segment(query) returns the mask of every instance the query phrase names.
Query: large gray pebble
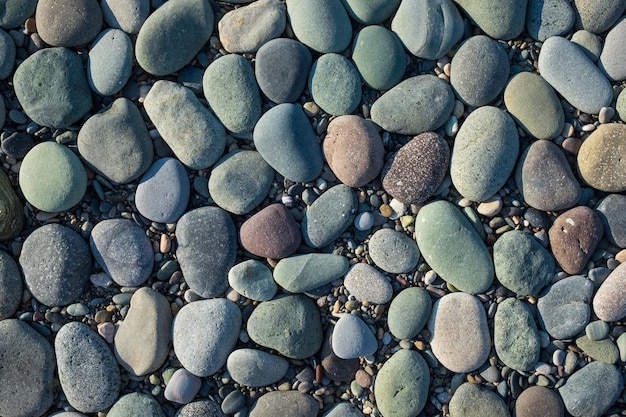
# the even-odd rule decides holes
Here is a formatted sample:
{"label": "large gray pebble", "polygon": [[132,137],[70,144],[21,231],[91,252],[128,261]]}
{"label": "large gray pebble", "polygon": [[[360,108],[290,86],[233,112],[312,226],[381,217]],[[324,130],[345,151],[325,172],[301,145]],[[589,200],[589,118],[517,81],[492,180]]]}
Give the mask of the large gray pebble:
{"label": "large gray pebble", "polygon": [[390,228],[377,230],[370,239],[368,249],[373,262],[381,269],[387,272],[394,273],[408,273],[416,266],[420,257],[420,253],[417,244],[410,238],[403,233]]}
{"label": "large gray pebble", "polygon": [[416,287],[411,287],[403,290],[395,296],[389,307],[387,319],[389,330],[394,336],[400,339],[414,339],[427,323],[432,307],[432,301],[429,294],[424,289]]}
{"label": "large gray pebble", "polygon": [[288,0],[286,3],[289,20],[293,31],[298,40],[315,51],[322,53],[339,53],[348,47],[352,37],[352,29],[349,17],[340,0],[310,0],[305,2],[298,0]]}
{"label": "large gray pebble", "polygon": [[104,96],[108,96],[113,95],[118,92],[123,88],[130,77],[132,69],[133,59],[133,46],[131,41],[127,34],[121,30],[117,29],[107,29],[100,34],[94,41],[89,52],[89,57],[87,67],[87,74],[90,87],[97,93]]}
{"label": "large gray pebble", "polygon": [[314,101],[324,111],[334,116],[346,115],[352,113],[357,107],[361,99],[361,79],[357,70],[352,62],[342,55],[334,53],[329,53],[323,55],[314,62],[311,68],[309,76],[308,85],[309,91]]}
{"label": "large gray pebble", "polygon": [[16,47],[15,42],[11,36],[6,32],[0,29],[0,56],[4,57],[0,63],[0,80],[7,79],[12,72],[15,64],[16,51]]}
{"label": "large gray pebble", "polygon": [[23,285],[21,272],[15,260],[6,252],[0,249],[0,320],[8,318],[12,316],[18,308],[22,298],[22,291]]}
{"label": "large gray pebble", "polygon": [[588,57],[594,62],[598,60],[601,54],[603,45],[601,38],[597,35],[588,31],[584,30],[578,30],[571,36],[571,41],[579,46]]}
{"label": "large gray pebble", "polygon": [[599,214],[604,226],[605,236],[610,242],[622,248],[626,248],[626,219],[623,214],[626,210],[626,196],[619,194],[610,194],[601,200],[596,208],[597,213]]}
{"label": "large gray pebble", "polygon": [[623,18],[612,28],[606,36],[604,46],[599,60],[598,65],[607,75],[613,81],[621,81],[626,78],[626,70],[623,64],[626,59],[626,45],[624,42],[626,35],[626,18]]}
{"label": "large gray pebble", "polygon": [[612,365],[597,361],[588,364],[570,376],[566,383],[559,389],[559,393],[568,412],[575,417],[598,417],[604,414],[615,402],[623,389],[624,384],[623,377],[619,369]]}
{"label": "large gray pebble", "polygon": [[370,356],[376,352],[378,345],[377,340],[371,329],[367,325],[360,317],[347,313],[340,316],[334,328],[332,335],[332,348],[334,353],[341,359],[352,359]]}
{"label": "large gray pebble", "polygon": [[227,280],[228,270],[235,264],[237,249],[237,240],[235,227],[232,220],[225,211],[216,207],[202,207],[185,213],[177,223],[177,235],[178,247],[176,253],[184,278],[191,289],[199,295],[206,298],[215,297],[223,293],[228,284]]}
{"label": "large gray pebble", "polygon": [[177,357],[185,368],[196,376],[203,377],[209,376],[217,372],[226,362],[228,356],[238,339],[242,323],[242,317],[241,312],[236,304],[224,298],[194,301],[181,308],[175,318],[173,325],[173,346]]}
{"label": "large gray pebble", "polygon": [[574,24],[575,18],[574,11],[568,0],[528,0],[526,23],[526,27],[527,31],[532,38],[541,42],[552,36],[558,36],[563,35],[571,29]]}
{"label": "large gray pebble", "polygon": [[494,344],[498,357],[507,367],[521,371],[529,371],[535,366],[539,358],[540,350],[540,342],[537,327],[529,307],[523,302],[515,298],[508,298],[499,304],[494,319]]}
{"label": "large gray pebble", "polygon": [[493,391],[491,391],[477,384],[466,382],[461,385],[455,392],[450,401],[449,405],[450,417],[509,417],[510,414],[506,405],[500,396]]}
{"label": "large gray pebble", "polygon": [[247,6],[232,10],[224,15],[218,23],[219,39],[225,50],[231,53],[250,53],[255,52],[265,43],[281,35],[286,26],[285,4],[277,0],[258,0]]}
{"label": "large gray pebble", "polygon": [[0,367],[2,371],[0,375],[0,384],[3,388],[0,392],[0,414],[5,417],[38,417],[44,415],[53,402],[54,396],[53,387],[55,364],[53,348],[47,340],[31,327],[23,321],[15,319],[0,320]]}
{"label": "large gray pebble", "polygon": [[325,192],[311,204],[306,211],[302,220],[301,226],[303,241],[309,246],[316,248],[324,247],[330,244],[342,234],[352,223],[355,216],[358,205],[355,193],[349,186],[342,184],[338,184]]}
{"label": "large gray pebble", "polygon": [[284,358],[256,349],[243,348],[234,351],[228,356],[227,363],[227,369],[231,377],[236,382],[244,386],[255,387],[267,386],[277,382],[284,377],[288,370],[289,364]]}
{"label": "large gray pebble", "polygon": [[277,286],[275,281],[269,268],[259,261],[253,259],[249,259],[232,267],[228,273],[228,280],[231,287],[240,294],[247,298],[258,301],[267,301],[273,298],[277,290]]}
{"label": "large gray pebble", "polygon": [[515,124],[509,115],[497,107],[484,106],[471,113],[463,123],[455,138],[450,165],[450,171],[453,184],[461,195],[473,201],[482,201],[491,197],[505,184],[514,168],[519,151],[519,138]]}
{"label": "large gray pebble", "polygon": [[91,256],[88,245],[84,239],[71,228],[58,224],[48,224],[38,228],[25,239],[19,261],[21,267],[23,271],[26,285],[34,297],[43,304],[50,306],[60,306],[69,304],[82,294],[91,272]]}
{"label": "large gray pebble", "polygon": [[150,14],[150,0],[101,0],[101,5],[103,16],[105,21],[110,27],[120,29],[130,34],[134,34],[140,31],[141,26]]}
{"label": "large gray pebble", "polygon": [[518,36],[524,28],[527,4],[527,0],[454,0],[459,6],[470,18],[473,22],[489,36],[495,39],[509,40]]}
{"label": "large gray pebble", "polygon": [[626,7],[626,1],[622,0],[573,0],[573,5],[576,15],[576,26],[579,30],[581,28],[593,33],[598,34],[607,30],[621,17]]}
{"label": "large gray pebble", "polygon": [[18,27],[24,23],[27,18],[32,16],[35,11],[38,0],[4,0],[3,3],[4,7],[0,13],[0,28],[6,29],[10,29]]}
{"label": "large gray pebble", "polygon": [[144,108],[161,136],[181,162],[191,168],[196,170],[208,168],[220,158],[224,150],[226,140],[226,136],[224,128],[217,118],[210,113],[200,102],[191,90],[173,82],[159,79],[151,88],[144,102]]}
{"label": "large gray pebble", "polygon": [[274,270],[274,278],[277,284],[292,293],[303,293],[323,286],[343,276],[348,270],[348,263],[346,258],[338,255],[323,253],[311,253],[309,254],[297,255],[281,259],[276,266]]}
{"label": "large gray pebble", "polygon": [[102,12],[97,0],[39,0],[35,13],[35,19],[37,23],[37,33],[46,44],[57,47],[77,47],[85,45],[94,39],[100,31],[103,21]]}
{"label": "large gray pebble", "polygon": [[120,398],[107,413],[107,417],[125,417],[129,416],[138,417],[165,417],[165,413],[162,410],[159,404],[153,396],[136,392],[124,395]]}
{"label": "large gray pebble", "polygon": [[373,266],[365,263],[359,263],[352,266],[346,275],[344,281],[344,285],[348,292],[359,301],[377,304],[384,304],[391,300],[393,293],[393,289],[388,279]]}
{"label": "large gray pebble", "polygon": [[62,327],[58,332],[55,339],[55,351],[60,383],[68,402],[77,410],[84,413],[93,413],[101,411],[112,405],[118,397],[121,385],[120,372],[116,361],[111,351],[104,340],[84,323],[76,322],[70,322]]}

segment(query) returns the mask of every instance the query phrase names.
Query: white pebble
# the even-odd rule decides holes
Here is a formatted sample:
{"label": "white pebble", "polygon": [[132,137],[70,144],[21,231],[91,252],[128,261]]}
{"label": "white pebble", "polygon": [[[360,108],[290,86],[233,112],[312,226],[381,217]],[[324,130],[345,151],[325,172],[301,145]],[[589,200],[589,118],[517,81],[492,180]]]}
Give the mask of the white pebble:
{"label": "white pebble", "polygon": [[358,214],[355,218],[354,224],[356,229],[360,231],[365,231],[371,229],[374,223],[374,217],[371,212],[363,212]]}
{"label": "white pebble", "polygon": [[397,219],[405,214],[406,210],[406,205],[398,200],[394,198],[389,204],[393,211],[393,214],[389,218],[393,220]]}
{"label": "white pebble", "polygon": [[424,283],[427,285],[429,285],[433,283],[437,278],[438,277],[436,272],[434,270],[430,270],[428,271],[427,271],[424,277]]}
{"label": "white pebble", "polygon": [[106,287],[110,286],[113,282],[109,276],[105,273],[104,272],[102,273],[94,274],[90,276],[90,280],[93,285],[99,287]]}

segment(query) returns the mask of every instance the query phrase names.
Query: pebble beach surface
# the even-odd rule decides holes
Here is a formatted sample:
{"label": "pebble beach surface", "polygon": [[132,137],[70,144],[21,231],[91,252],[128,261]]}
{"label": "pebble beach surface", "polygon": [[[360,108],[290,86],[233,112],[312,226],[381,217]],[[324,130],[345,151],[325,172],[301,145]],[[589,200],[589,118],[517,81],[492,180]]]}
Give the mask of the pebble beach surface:
{"label": "pebble beach surface", "polygon": [[366,417],[626,417],[626,128],[626,0],[0,0],[0,417]]}

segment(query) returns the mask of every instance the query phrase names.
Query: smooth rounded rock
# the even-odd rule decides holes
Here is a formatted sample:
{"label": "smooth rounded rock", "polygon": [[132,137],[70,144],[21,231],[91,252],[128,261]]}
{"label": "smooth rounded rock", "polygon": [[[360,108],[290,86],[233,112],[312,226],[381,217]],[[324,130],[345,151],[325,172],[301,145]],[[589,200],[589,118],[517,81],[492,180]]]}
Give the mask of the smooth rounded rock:
{"label": "smooth rounded rock", "polygon": [[307,292],[325,285],[346,274],[348,270],[348,264],[347,259],[341,256],[327,253],[309,253],[311,254],[297,255],[286,258],[279,261],[274,270],[274,278],[277,284],[292,293],[300,293]]}
{"label": "smooth rounded rock", "polygon": [[425,132],[436,130],[446,122],[451,114],[454,106],[454,95],[449,85],[434,75],[427,74],[408,78],[388,91],[375,101],[371,108],[371,116],[373,121],[385,130],[406,135],[415,135]]}
{"label": "smooth rounded rock", "polygon": [[180,408],[174,417],[203,417],[207,416],[216,417],[227,417],[220,409],[220,405],[212,400],[208,399],[203,399],[187,404]]}
{"label": "smooth rounded rock", "polygon": [[281,259],[293,254],[300,245],[302,239],[299,226],[290,211],[284,205],[276,203],[266,207],[251,217],[242,224],[239,231],[240,242],[242,247],[253,254],[266,258],[275,259]]}
{"label": "smooth rounded rock", "polygon": [[391,300],[393,293],[393,289],[388,279],[371,265],[364,263],[359,263],[352,266],[346,275],[344,281],[344,285],[350,294],[355,297],[358,301],[376,304],[384,304]]}
{"label": "smooth rounded rock", "polygon": [[225,50],[231,53],[250,53],[255,52],[265,43],[281,35],[286,27],[286,16],[284,4],[277,0],[258,0],[247,6],[230,11],[218,22],[219,39]]}
{"label": "smooth rounded rock", "polygon": [[368,247],[370,256],[375,264],[381,269],[387,272],[394,273],[408,273],[416,266],[420,256],[419,249],[413,240],[404,234],[393,229],[380,229],[374,233],[370,239]]}
{"label": "smooth rounded rock", "polygon": [[0,14],[0,28],[7,29],[16,28],[23,24],[25,20],[33,15],[36,9],[38,0],[3,0],[3,8]]}
{"label": "smooth rounded rock", "polygon": [[457,5],[462,9],[473,22],[489,36],[495,39],[500,39],[507,40],[517,37],[523,31],[526,16],[527,0],[508,0],[504,1],[496,0],[454,0]]}
{"label": "smooth rounded rock", "polygon": [[598,60],[601,54],[602,50],[602,42],[601,38],[597,35],[585,30],[577,30],[572,36],[570,40],[574,43],[578,45],[589,58],[594,62]]}
{"label": "smooth rounded rock", "polygon": [[526,29],[530,36],[534,39],[542,42],[552,36],[560,36],[565,34],[573,27],[575,19],[575,14],[573,8],[567,0],[528,0],[526,22]]}
{"label": "smooth rounded rock", "polygon": [[402,44],[396,34],[381,26],[377,25],[363,27],[355,36],[352,45],[352,59],[365,84],[371,88],[378,90],[388,90],[399,82],[404,74],[406,65],[406,58]]}
{"label": "smooth rounded rock", "polygon": [[175,318],[172,331],[173,347],[177,357],[185,368],[196,376],[203,377],[209,376],[217,372],[226,362],[228,355],[234,347],[238,339],[242,321],[241,312],[236,304],[224,298],[194,301],[181,308]]}
{"label": "smooth rounded rock", "polygon": [[261,396],[252,407],[249,414],[250,417],[265,417],[282,416],[305,417],[316,417],[319,409],[317,401],[312,397],[306,394],[301,393],[297,391],[272,391]]}
{"label": "smooth rounded rock", "polygon": [[12,72],[14,68],[15,63],[16,49],[15,42],[7,32],[0,30],[0,56],[4,57],[0,65],[0,80],[7,79]]}
{"label": "smooth rounded rock", "polygon": [[250,259],[233,266],[229,271],[228,276],[229,285],[236,291],[247,298],[258,301],[267,301],[273,298],[277,290],[277,286],[273,278],[272,273],[267,266],[256,260]]}
{"label": "smooth rounded rock", "polygon": [[288,16],[293,32],[299,41],[319,53],[338,53],[347,48],[351,40],[352,29],[349,17],[340,0],[313,0],[305,2],[297,0],[288,0],[286,3]]}
{"label": "smooth rounded rock", "polygon": [[346,115],[352,113],[357,107],[361,100],[361,79],[357,70],[353,64],[345,57],[341,55],[333,53],[329,53],[323,55],[314,62],[309,73],[308,86],[311,96],[317,105],[326,112],[334,116]]}
{"label": "smooth rounded rock", "polygon": [[130,39],[126,33],[118,29],[107,29],[100,34],[93,43],[89,52],[89,58],[87,66],[87,75],[90,86],[96,93],[105,96],[113,95],[118,92],[123,88],[130,77],[132,69],[133,59],[133,46]]}
{"label": "smooth rounded rock", "polygon": [[0,320],[10,318],[17,310],[22,300],[22,290],[23,286],[21,273],[17,263],[7,252],[0,250]]}
{"label": "smooth rounded rock", "polygon": [[626,145],[623,141],[626,137],[626,126],[615,123],[601,125],[585,140],[579,150],[577,159],[579,172],[584,181],[594,188],[608,192],[621,192],[626,190]]}
{"label": "smooth rounded rock", "polygon": [[37,32],[43,41],[52,46],[61,47],[78,47],[86,44],[93,40],[100,31],[103,21],[102,12],[97,0],[38,0],[35,16],[37,24]]}
{"label": "smooth rounded rock", "polygon": [[123,417],[131,415],[135,417],[165,417],[165,415],[156,399],[150,395],[134,392],[120,397],[120,398],[107,413],[107,417]]}
{"label": "smooth rounded rock", "polygon": [[617,268],[613,270],[601,285],[593,299],[593,308],[595,313],[598,318],[607,322],[611,322],[621,320],[626,314],[626,299],[623,294],[626,294],[626,264],[620,264]]}
{"label": "smooth rounded rock", "polygon": [[508,298],[499,304],[494,319],[494,344],[496,352],[500,360],[508,367],[521,371],[529,371],[534,367],[539,359],[540,349],[540,342],[537,327],[529,307],[523,302],[515,298]]}
{"label": "smooth rounded rock", "polygon": [[573,417],[583,417],[590,416],[599,417],[612,406],[622,390],[624,385],[622,374],[615,366],[597,361],[588,364],[570,376],[565,384],[558,390],[561,396],[566,409]]}
{"label": "smooth rounded rock", "polygon": [[326,412],[322,417],[363,417],[363,413],[355,406],[348,402],[341,402],[337,403]]}
{"label": "smooth rounded rock", "polygon": [[572,5],[576,14],[576,28],[582,28],[593,33],[598,34],[607,30],[621,17],[626,7],[626,1],[622,0],[573,0]]}
{"label": "smooth rounded rock", "polygon": [[610,194],[602,199],[598,204],[596,208],[596,211],[602,221],[604,228],[604,236],[613,244],[621,248],[626,248],[626,219],[623,215],[626,209],[626,196],[619,194]]}
{"label": "smooth rounded rock", "polygon": [[482,387],[481,385],[465,382],[454,393],[449,404],[450,417],[509,417],[510,414],[506,405],[502,399],[494,392]]}
{"label": "smooth rounded rock", "polygon": [[191,402],[199,392],[202,385],[202,380],[197,376],[193,374],[184,368],[180,368],[173,373],[167,384],[164,394],[165,399],[169,401],[181,404],[187,404]]}
{"label": "smooth rounded rock", "polygon": [[587,335],[583,335],[575,340],[577,347],[592,359],[609,364],[613,364],[617,362],[619,358],[619,349],[613,341],[607,338],[600,340],[592,340]]}
{"label": "smooth rounded rock", "polygon": [[345,359],[351,359],[373,355],[376,351],[378,347],[377,340],[371,329],[365,323],[361,318],[351,314],[343,314],[336,323],[332,337],[332,344],[334,353],[340,358]]}
{"label": "smooth rounded rock", "polygon": [[302,238],[305,244],[311,247],[318,248],[324,247],[330,244],[342,234],[352,223],[356,214],[358,204],[355,193],[349,186],[342,184],[338,184],[325,192],[313,202],[313,204],[307,208],[301,223]]}
{"label": "smooth rounded rock", "polygon": [[150,0],[101,0],[100,4],[105,22],[112,28],[120,29],[129,34],[135,34],[139,32],[141,26],[150,14]]}
{"label": "smooth rounded rock", "polygon": [[279,356],[255,349],[244,348],[233,351],[228,357],[226,367],[232,379],[236,382],[244,386],[255,387],[267,386],[276,383],[284,377],[288,370],[289,365],[288,361]]}
{"label": "smooth rounded rock", "polygon": [[22,203],[15,191],[12,184],[6,174],[3,171],[0,175],[0,240],[7,240],[16,237],[22,230],[24,226],[24,216]]}
{"label": "smooth rounded rock", "polygon": [[388,310],[387,319],[389,330],[394,336],[400,339],[414,339],[424,327],[428,320],[432,309],[432,301],[429,294],[424,289],[416,287],[411,287],[403,290],[395,296],[390,305]]}
{"label": "smooth rounded rock", "polygon": [[398,7],[401,1],[399,0],[342,0],[342,3],[351,18],[361,24],[375,24],[380,23],[392,15]]}
{"label": "smooth rounded rock", "polygon": [[331,325],[325,333],[322,347],[320,351],[320,358],[323,371],[323,375],[333,381],[345,382],[349,382],[353,380],[358,369],[360,361],[358,358],[352,359],[341,359],[333,352],[332,345],[332,333],[334,329],[334,325]]}
{"label": "smooth rounded rock", "polygon": [[564,408],[563,403],[559,395],[553,390],[547,387],[533,386],[526,389],[520,394],[515,403],[515,413],[516,417],[535,417],[539,416],[550,417],[564,417]]}

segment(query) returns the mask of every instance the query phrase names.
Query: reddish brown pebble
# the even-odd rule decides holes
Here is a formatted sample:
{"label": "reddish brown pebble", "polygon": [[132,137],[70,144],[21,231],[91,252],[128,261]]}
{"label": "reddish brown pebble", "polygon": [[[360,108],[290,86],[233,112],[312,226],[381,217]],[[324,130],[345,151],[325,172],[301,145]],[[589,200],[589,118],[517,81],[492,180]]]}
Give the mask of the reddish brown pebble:
{"label": "reddish brown pebble", "polygon": [[580,148],[583,142],[581,139],[572,137],[568,137],[570,138],[567,138],[563,141],[561,146],[562,146],[564,150],[573,155],[577,155]]}
{"label": "reddish brown pebble", "polygon": [[301,237],[300,228],[290,211],[286,207],[281,204],[272,204],[257,213],[243,223],[240,229],[240,239],[241,245],[244,249],[253,254],[261,257],[275,259],[281,259],[295,253],[301,242]]}
{"label": "reddish brown pebble", "polygon": [[515,404],[515,413],[516,417],[564,417],[564,409],[563,404],[558,394],[551,389],[539,386],[532,386],[523,391],[519,396]]}
{"label": "reddish brown pebble", "polygon": [[28,34],[37,32],[36,22],[34,18],[28,18],[25,22],[25,28]]}
{"label": "reddish brown pebble", "polygon": [[355,375],[355,380],[357,384],[363,388],[366,388],[370,387],[372,380],[371,376],[368,373],[363,370],[358,370]]}

